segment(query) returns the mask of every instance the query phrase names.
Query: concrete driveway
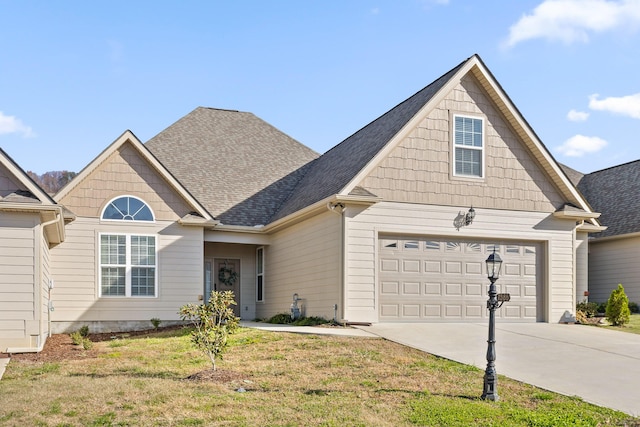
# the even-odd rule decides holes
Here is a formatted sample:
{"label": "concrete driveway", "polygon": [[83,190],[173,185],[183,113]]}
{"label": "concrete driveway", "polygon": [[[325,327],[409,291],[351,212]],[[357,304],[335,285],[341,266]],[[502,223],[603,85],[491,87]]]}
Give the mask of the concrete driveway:
{"label": "concrete driveway", "polygon": [[[496,326],[496,367],[498,374],[565,395],[581,397],[585,401],[640,417],[640,335],[578,325],[535,323],[500,323]],[[390,340],[445,358],[486,369],[488,323],[437,323],[425,324],[403,323],[391,323],[360,327],[360,329]],[[498,395],[502,394],[498,382]]]}

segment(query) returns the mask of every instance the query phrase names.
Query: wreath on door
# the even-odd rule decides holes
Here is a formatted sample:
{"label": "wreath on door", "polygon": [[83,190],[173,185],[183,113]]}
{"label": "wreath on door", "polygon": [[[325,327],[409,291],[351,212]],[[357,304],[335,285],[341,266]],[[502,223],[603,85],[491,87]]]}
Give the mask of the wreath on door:
{"label": "wreath on door", "polygon": [[227,265],[226,260],[224,264],[219,270],[218,275],[218,279],[221,284],[229,287],[233,286],[237,279],[238,273]]}

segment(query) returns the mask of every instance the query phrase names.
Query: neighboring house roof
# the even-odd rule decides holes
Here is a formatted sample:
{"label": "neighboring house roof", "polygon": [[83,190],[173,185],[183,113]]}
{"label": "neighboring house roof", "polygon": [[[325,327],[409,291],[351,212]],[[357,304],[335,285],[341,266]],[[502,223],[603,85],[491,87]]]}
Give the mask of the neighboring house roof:
{"label": "neighboring house roof", "polygon": [[600,221],[609,228],[593,237],[597,238],[608,237],[640,232],[640,180],[640,160],[627,163],[587,174],[580,180],[578,188],[596,211],[601,212]]}
{"label": "neighboring house roof", "polygon": [[317,153],[250,113],[244,112],[198,107],[144,144],[172,173],[222,224],[247,226],[266,225],[307,170],[305,166],[318,157]]}
{"label": "neighboring house roof", "polygon": [[39,213],[42,226],[50,244],[57,244],[65,240],[64,218],[62,208],[34,181],[28,175],[4,150],[0,149],[0,165],[6,172],[8,176],[4,177],[6,185],[3,186],[0,196],[0,210],[24,212],[35,212]]}
{"label": "neighboring house roof", "polygon": [[101,153],[54,196],[55,201],[60,201],[82,183],[100,165],[121,147],[125,144],[131,144],[148,164],[156,170],[160,175],[188,204],[194,210],[193,214],[189,214],[183,219],[186,224],[195,224],[191,219],[194,213],[203,219],[199,225],[207,225],[211,226],[216,224],[209,212],[189,192],[167,169],[138,139],[131,131],[127,130]]}

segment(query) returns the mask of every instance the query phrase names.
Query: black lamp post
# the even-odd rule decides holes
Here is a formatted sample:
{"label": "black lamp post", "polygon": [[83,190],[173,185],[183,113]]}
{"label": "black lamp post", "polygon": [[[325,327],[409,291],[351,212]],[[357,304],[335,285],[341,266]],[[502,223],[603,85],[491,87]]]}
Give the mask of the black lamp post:
{"label": "black lamp post", "polygon": [[502,263],[500,256],[496,254],[494,248],[494,252],[490,254],[486,261],[487,273],[490,284],[488,295],[487,308],[489,311],[489,324],[487,357],[487,365],[484,377],[484,388],[481,398],[493,401],[500,400],[497,391],[497,373],[495,367],[496,352],[495,349],[495,310],[500,307],[504,301],[499,301],[495,283],[499,276]]}

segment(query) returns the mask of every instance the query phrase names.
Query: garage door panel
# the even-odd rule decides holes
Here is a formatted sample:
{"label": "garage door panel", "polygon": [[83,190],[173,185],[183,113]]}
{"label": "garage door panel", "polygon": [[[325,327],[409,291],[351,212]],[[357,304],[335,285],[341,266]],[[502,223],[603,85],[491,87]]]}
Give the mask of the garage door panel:
{"label": "garage door panel", "polygon": [[420,290],[421,287],[419,282],[404,282],[403,285],[403,295],[412,295],[417,296],[421,295]]}
{"label": "garage door panel", "polygon": [[448,274],[458,274],[462,273],[462,263],[458,261],[446,261],[445,264],[445,273]]}
{"label": "garage door panel", "polygon": [[440,319],[442,316],[441,304],[425,304],[424,307],[424,316],[427,318],[433,318]]}
{"label": "garage door panel", "polygon": [[386,281],[381,283],[381,287],[380,290],[382,295],[399,295],[399,288],[400,290],[399,282],[386,282]]}
{"label": "garage door panel", "polygon": [[484,271],[485,258],[495,249],[505,261],[500,279],[496,284],[499,293],[511,293],[511,301],[506,303],[495,313],[498,318],[521,321],[537,321],[543,304],[539,300],[542,295],[536,274],[541,251],[536,244],[521,242],[498,243],[477,241],[466,241],[462,239],[406,238],[390,236],[380,239],[379,256],[379,313],[381,321],[476,321],[488,318],[486,303],[489,284]]}
{"label": "garage door panel", "polygon": [[425,283],[424,288],[424,293],[425,295],[434,296],[442,296],[442,284],[440,283]]}
{"label": "garage door panel", "polygon": [[424,261],[424,265],[425,273],[441,273],[442,270],[440,261],[436,261],[426,260],[428,261]]}
{"label": "garage door panel", "polygon": [[384,272],[399,272],[399,260],[395,259],[382,259],[381,262],[381,271]]}
{"label": "garage door panel", "polygon": [[462,284],[458,283],[447,283],[445,286],[445,295],[448,296],[462,296]]}
{"label": "garage door panel", "polygon": [[480,284],[466,284],[465,287],[465,294],[471,296],[475,296],[479,297],[483,295],[482,292],[482,285]]}
{"label": "garage door panel", "polygon": [[478,262],[467,262],[466,264],[465,262],[466,271],[467,275],[481,275],[482,273],[482,263]]}
{"label": "garage door panel", "polygon": [[418,260],[403,260],[402,265],[403,269],[401,270],[405,273],[420,273],[420,261]]}
{"label": "garage door panel", "polygon": [[484,311],[485,307],[481,305],[466,305],[466,311],[465,313],[467,318],[472,318],[481,319]]}

